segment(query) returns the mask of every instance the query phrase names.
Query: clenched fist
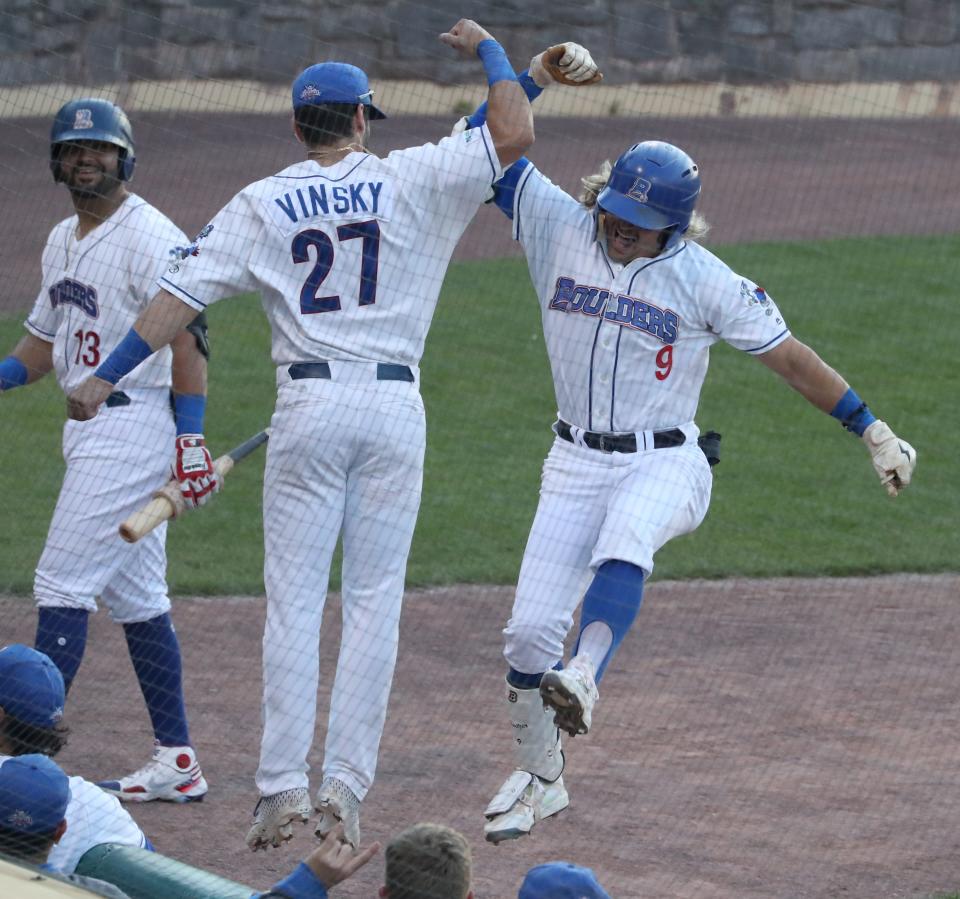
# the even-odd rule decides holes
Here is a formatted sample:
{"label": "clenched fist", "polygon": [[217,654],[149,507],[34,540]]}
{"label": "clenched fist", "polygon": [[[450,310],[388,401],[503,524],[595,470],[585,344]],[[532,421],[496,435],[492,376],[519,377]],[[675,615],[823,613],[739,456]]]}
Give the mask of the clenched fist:
{"label": "clenched fist", "polygon": [[862,438],[871,454],[873,465],[889,496],[894,497],[910,483],[917,459],[917,452],[912,446],[896,436],[885,422],[877,419],[865,429]]}
{"label": "clenched fist", "polygon": [[447,32],[440,35],[440,40],[447,45],[460,52],[463,57],[472,58],[476,56],[478,45],[484,40],[493,38],[491,34],[474,21],[469,19],[461,19]]}
{"label": "clenched fist", "polygon": [[555,82],[571,86],[579,86],[598,83],[603,77],[589,51],[583,46],[573,42],[566,42],[554,46],[534,57],[530,62],[529,71],[531,77],[538,86],[544,89]]}

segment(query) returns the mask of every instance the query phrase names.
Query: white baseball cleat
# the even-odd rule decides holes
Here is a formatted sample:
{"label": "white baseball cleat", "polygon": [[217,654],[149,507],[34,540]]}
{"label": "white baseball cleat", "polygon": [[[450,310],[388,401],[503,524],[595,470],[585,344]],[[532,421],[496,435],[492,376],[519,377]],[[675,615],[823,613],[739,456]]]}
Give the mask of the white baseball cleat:
{"label": "white baseball cleat", "polygon": [[118,780],[98,782],[100,788],[126,802],[143,802],[155,800],[178,802],[200,802],[208,791],[208,786],[203,776],[193,748],[189,746],[166,747],[155,743],[151,761],[135,772]]}
{"label": "white baseball cleat", "polygon": [[569,805],[569,798],[561,776],[551,783],[527,771],[516,770],[502,786],[485,811],[487,822],[484,829],[486,841],[496,844],[506,840],[517,839],[528,834],[537,822],[560,812]]}
{"label": "white baseball cleat", "polygon": [[555,712],[555,725],[572,736],[588,733],[591,726],[592,710],[599,696],[594,677],[594,667],[588,655],[580,654],[572,659],[568,666],[560,671],[552,670],[545,673],[540,684],[540,695],[545,708],[552,708]]}
{"label": "white baseball cleat", "polygon": [[322,839],[340,823],[344,824],[344,839],[356,849],[360,842],[359,817],[360,800],[344,782],[334,777],[325,777],[315,798],[314,807],[320,814],[315,830],[315,835]]}
{"label": "white baseball cleat", "polygon": [[254,810],[253,823],[246,837],[246,843],[251,850],[265,849],[269,846],[278,847],[293,837],[293,823],[307,824],[312,810],[308,788],[297,788],[266,796],[261,796]]}

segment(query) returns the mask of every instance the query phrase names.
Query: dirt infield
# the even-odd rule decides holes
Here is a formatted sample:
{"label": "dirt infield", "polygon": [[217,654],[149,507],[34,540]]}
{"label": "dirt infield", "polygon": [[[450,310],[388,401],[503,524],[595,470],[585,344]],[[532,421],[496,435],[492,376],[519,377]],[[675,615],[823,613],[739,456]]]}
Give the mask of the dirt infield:
{"label": "dirt infield", "polygon": [[[541,119],[537,124],[537,143],[530,155],[547,175],[569,190],[579,190],[579,178],[596,170],[602,159],[614,157],[637,139],[667,139],[689,150],[702,167],[704,187],[701,209],[714,226],[709,242],[951,232],[960,229],[960,168],[955,161],[955,149],[960,143],[960,120],[766,119],[654,119],[641,122],[621,119]],[[194,235],[239,188],[300,158],[283,116],[176,115],[153,113],[136,117],[138,163],[133,187]],[[72,212],[67,192],[53,187],[47,167],[49,121],[33,119],[4,122],[5,139],[0,146],[0,192],[5,213],[0,255],[8,289],[0,293],[0,311],[27,309],[36,297],[40,252],[51,225]],[[455,258],[490,258],[518,253],[501,213],[484,207],[461,241]],[[373,149],[379,153],[441,137],[450,128],[450,118],[403,117],[383,123],[373,131]]]}
{"label": "dirt infield", "polygon": [[[499,628],[509,610],[511,590],[476,587],[411,592],[406,600],[398,668],[376,782],[363,808],[363,839],[384,841],[412,820],[439,820],[465,831],[474,845],[477,899],[512,898],[526,869],[542,860],[564,858],[594,867],[610,894],[621,899],[784,897],[914,897],[960,886],[957,869],[960,766],[955,676],[960,628],[960,576],[890,576],[871,580],[789,580],[653,583],[638,623],[605,681],[592,735],[567,741],[570,808],[524,841],[492,847],[482,841],[482,809],[510,767],[509,736],[503,717]],[[253,782],[259,735],[259,644],[265,603],[259,598],[178,599],[174,613],[183,646],[194,735],[212,791],[203,804],[131,806],[132,812],[162,852],[261,888],[270,884],[311,847],[306,828],[286,850],[253,855],[242,844],[255,797]],[[147,757],[151,735],[119,629],[103,613],[94,618],[88,652],[67,708],[75,734],[60,760],[68,770],[94,779],[117,775]],[[334,669],[340,605],[330,598],[322,641],[321,719],[312,765],[321,764],[325,702]],[[34,614],[27,600],[1,601],[5,639],[31,640]],[[334,895],[371,898],[383,866],[379,858]]]}

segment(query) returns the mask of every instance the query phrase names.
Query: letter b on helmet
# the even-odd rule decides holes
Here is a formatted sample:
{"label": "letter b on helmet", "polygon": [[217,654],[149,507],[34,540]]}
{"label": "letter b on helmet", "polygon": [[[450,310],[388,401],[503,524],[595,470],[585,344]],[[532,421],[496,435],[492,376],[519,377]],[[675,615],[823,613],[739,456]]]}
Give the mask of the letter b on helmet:
{"label": "letter b on helmet", "polygon": [[59,160],[62,144],[74,141],[100,141],[112,144],[119,148],[119,180],[128,181],[132,179],[135,163],[135,155],[132,131],[129,121],[123,110],[108,100],[96,98],[83,98],[66,103],[57,113],[51,130],[50,147],[50,165],[55,181],[61,181]]}
{"label": "letter b on helmet", "polygon": [[698,167],[687,153],[675,146],[661,141],[647,141],[633,145],[616,160],[607,184],[598,196],[597,203],[601,209],[640,228],[670,232],[663,249],[669,249],[680,241],[689,226],[701,188],[700,177]]}

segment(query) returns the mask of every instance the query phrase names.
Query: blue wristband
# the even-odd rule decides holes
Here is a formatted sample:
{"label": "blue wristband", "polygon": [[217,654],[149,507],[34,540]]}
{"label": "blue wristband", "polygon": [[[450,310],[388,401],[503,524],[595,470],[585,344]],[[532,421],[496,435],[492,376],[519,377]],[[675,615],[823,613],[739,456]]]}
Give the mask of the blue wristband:
{"label": "blue wristband", "polygon": [[174,407],[177,435],[188,434],[202,434],[203,430],[206,400],[206,396],[199,394],[174,393]]}
{"label": "blue wristband", "polygon": [[502,46],[491,37],[480,42],[477,48],[477,54],[484,66],[488,81],[488,86],[492,86],[501,81],[517,81],[517,78]]}
{"label": "blue wristband", "polygon": [[543,92],[545,89],[537,85],[527,69],[520,74],[517,79],[524,91],[529,101],[533,103]]}
{"label": "blue wristband", "polygon": [[95,372],[95,376],[114,385],[123,377],[129,373],[154,352],[146,341],[132,327],[127,334]]}
{"label": "blue wristband", "polygon": [[[526,70],[516,77],[518,81],[531,103],[535,100],[542,94],[544,89],[537,85],[529,73],[529,70]],[[487,110],[487,102],[485,101],[468,117],[467,124],[467,130],[482,126],[486,122]]]}
{"label": "blue wristband", "polygon": [[6,357],[0,361],[0,391],[4,391],[26,385],[28,378],[28,370],[22,361],[16,357],[11,355]]}
{"label": "blue wristband", "polygon": [[837,403],[830,415],[840,421],[844,428],[862,437],[866,428],[877,419],[863,400],[850,387]]}

